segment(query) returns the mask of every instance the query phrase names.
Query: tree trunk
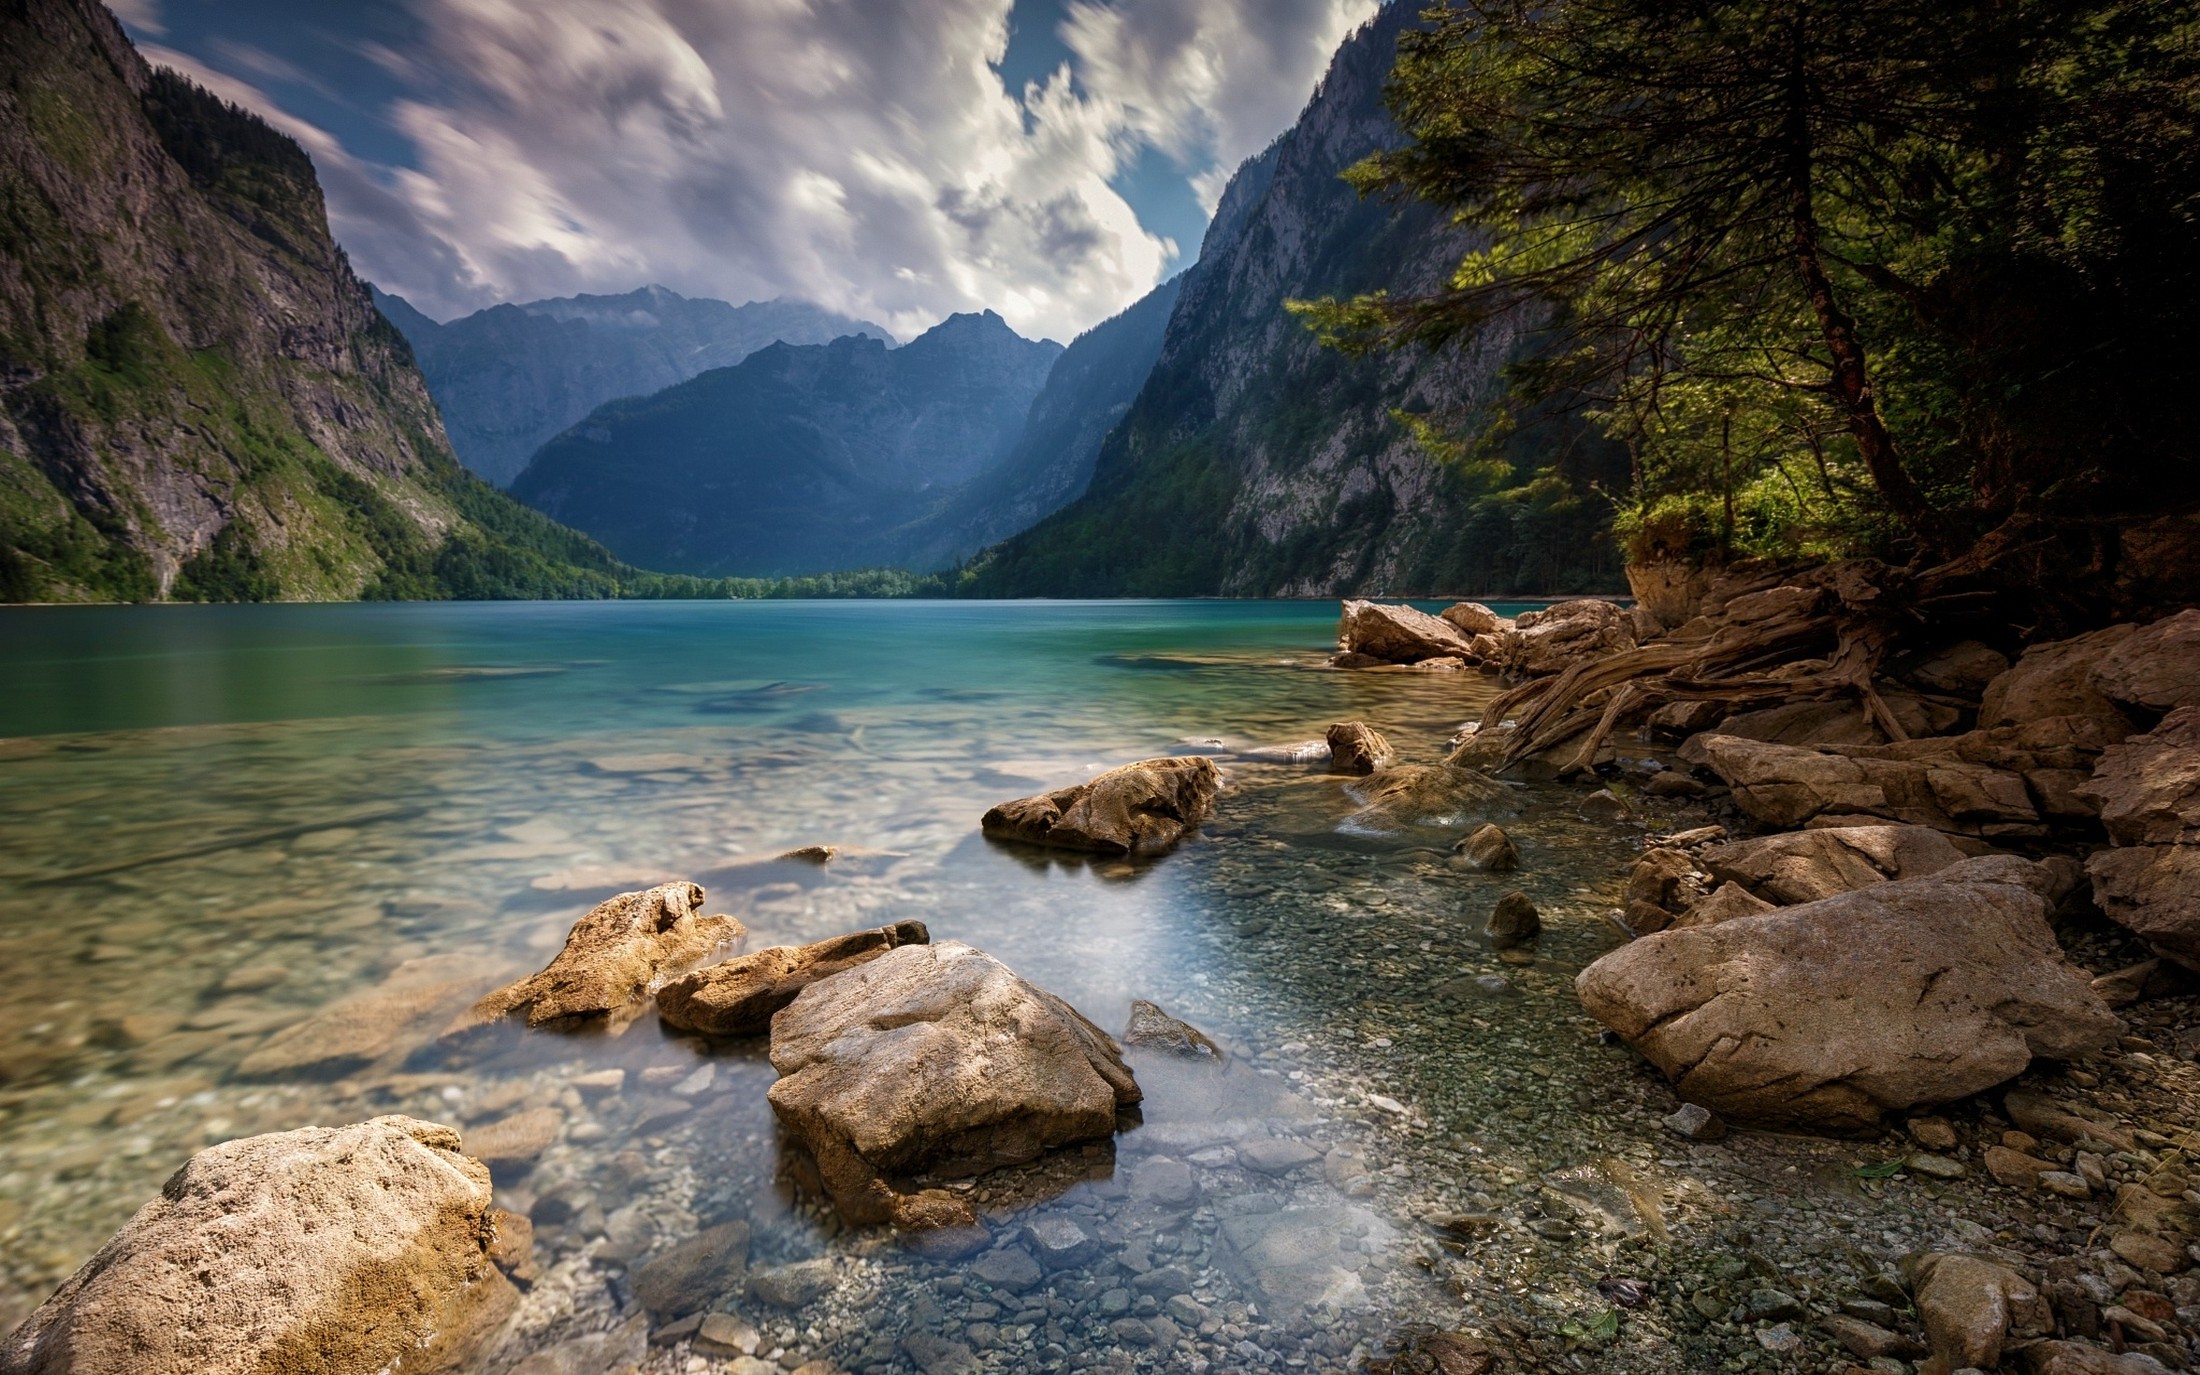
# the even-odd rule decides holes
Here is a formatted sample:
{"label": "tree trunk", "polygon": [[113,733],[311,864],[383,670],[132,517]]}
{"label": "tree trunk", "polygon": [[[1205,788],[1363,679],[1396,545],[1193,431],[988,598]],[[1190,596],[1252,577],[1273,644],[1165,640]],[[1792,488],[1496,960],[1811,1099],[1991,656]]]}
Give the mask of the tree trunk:
{"label": "tree trunk", "polygon": [[1813,147],[1806,114],[1809,93],[1802,59],[1803,41],[1799,33],[1795,42],[1786,134],[1793,259],[1832,360],[1831,392],[1874,485],[1890,512],[1909,532],[1936,550],[1941,542],[1938,515],[1904,467],[1877,407],[1864,348],[1853,319],[1842,307],[1823,262],[1814,199]]}

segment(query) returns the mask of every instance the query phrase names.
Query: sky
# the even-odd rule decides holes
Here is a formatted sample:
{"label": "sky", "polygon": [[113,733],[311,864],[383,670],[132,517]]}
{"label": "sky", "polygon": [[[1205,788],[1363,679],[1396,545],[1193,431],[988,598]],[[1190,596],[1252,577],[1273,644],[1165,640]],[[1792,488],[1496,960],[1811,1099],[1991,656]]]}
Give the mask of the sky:
{"label": "sky", "polygon": [[1196,259],[1200,235],[1230,172],[1292,124],[1345,35],[1375,12],[1377,0],[160,0],[109,0],[143,51],[291,132],[314,158],[328,196],[332,226],[361,274],[440,320],[501,302],[656,285],[737,302],[791,295],[912,335],[952,312],[993,308],[1025,335],[1069,340]]}

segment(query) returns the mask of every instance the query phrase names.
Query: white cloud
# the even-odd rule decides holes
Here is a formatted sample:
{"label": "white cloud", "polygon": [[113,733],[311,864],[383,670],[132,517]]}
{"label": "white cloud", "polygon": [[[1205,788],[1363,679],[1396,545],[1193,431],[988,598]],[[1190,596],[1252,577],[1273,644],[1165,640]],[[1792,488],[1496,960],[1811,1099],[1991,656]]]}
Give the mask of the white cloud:
{"label": "white cloud", "polygon": [[1377,0],[1074,0],[1061,31],[1074,62],[1018,93],[1001,87],[1011,0],[417,0],[425,45],[384,63],[412,92],[388,116],[414,147],[416,167],[385,173],[361,166],[312,129],[339,234],[366,275],[440,316],[498,301],[630,288],[648,281],[733,300],[795,294],[913,335],[950,311],[995,308],[1022,332],[1066,338],[1133,300],[1161,277],[1175,246],[1148,233],[1108,181],[1148,142],[1196,173],[1209,201],[1230,169],[1290,124],[1342,37]]}
{"label": "white cloud", "polygon": [[159,0],[108,0],[108,7],[115,16],[124,23],[141,32],[158,36],[166,32],[161,16]]}

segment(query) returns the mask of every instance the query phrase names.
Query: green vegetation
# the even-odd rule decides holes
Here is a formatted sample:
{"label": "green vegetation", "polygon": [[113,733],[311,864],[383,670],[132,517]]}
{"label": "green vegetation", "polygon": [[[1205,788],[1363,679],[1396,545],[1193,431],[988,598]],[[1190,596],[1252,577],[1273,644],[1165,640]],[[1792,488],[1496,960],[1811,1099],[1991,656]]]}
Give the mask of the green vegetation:
{"label": "green vegetation", "polygon": [[1300,306],[1329,340],[1363,352],[1445,341],[1509,317],[1534,328],[1491,411],[1432,439],[1470,473],[1529,416],[1583,415],[1633,456],[1616,523],[1634,557],[1877,552],[1984,571],[2007,559],[2037,584],[2048,566],[2097,570],[2112,559],[2117,529],[2200,501],[2189,409],[2200,320],[2200,9],[2139,0],[1457,0],[1403,40],[1388,99],[1411,142],[1353,170],[1360,190],[1432,201],[1482,237],[1443,291],[1414,299],[1342,294]]}

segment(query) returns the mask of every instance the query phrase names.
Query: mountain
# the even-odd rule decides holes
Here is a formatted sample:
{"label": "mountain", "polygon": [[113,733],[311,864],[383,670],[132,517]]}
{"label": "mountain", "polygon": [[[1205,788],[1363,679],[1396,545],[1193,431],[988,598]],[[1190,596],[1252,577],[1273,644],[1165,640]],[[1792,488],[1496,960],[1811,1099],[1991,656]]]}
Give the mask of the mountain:
{"label": "mountain", "polygon": [[617,566],[600,547],[518,506],[458,467],[406,341],[384,319],[330,236],[319,184],[305,152],[265,123],[142,59],[96,0],[12,0],[0,9],[0,600],[237,599],[468,595],[594,595],[616,590]]}
{"label": "mountain", "polygon": [[1153,366],[1182,282],[1181,275],[1159,285],[1126,310],[1077,337],[1055,361],[1014,442],[1000,463],[977,474],[945,497],[939,509],[886,536],[871,562],[925,570],[941,568],[1026,528],[1085,492],[1105,437],[1126,412]]}
{"label": "mountain", "polygon": [[1625,456],[1563,424],[1514,442],[1512,474],[1496,492],[1472,488],[1457,467],[1438,461],[1400,412],[1446,433],[1490,398],[1500,369],[1529,345],[1515,327],[1501,325],[1438,350],[1358,358],[1324,347],[1285,307],[1288,300],[1386,290],[1398,296],[1441,288],[1470,244],[1434,208],[1361,199],[1338,175],[1356,160],[1400,141],[1381,99],[1401,32],[1419,21],[1417,5],[1390,3],[1345,43],[1296,126],[1234,176],[1181,289],[1150,376],[1102,448],[1089,489],[1079,500],[979,558],[966,585],[981,596],[1336,595],[1355,592],[1552,590],[1612,584],[1620,574],[1588,486],[1599,479],[1625,486]]}
{"label": "mountain", "polygon": [[844,337],[822,345],[773,344],[731,367],[716,369],[649,397],[611,402],[544,446],[511,486],[515,497],[600,539],[617,554],[668,570],[702,575],[787,576],[863,566],[906,524],[934,509],[954,489],[1002,461],[1063,347],[1049,341],[1025,341],[991,311],[950,317],[908,344],[892,350],[876,338]]}
{"label": "mountain", "polygon": [[411,343],[461,462],[497,485],[508,485],[542,445],[610,400],[649,395],[715,368],[731,366],[772,343],[811,344],[860,333],[893,344],[884,328],[786,298],[734,306],[720,300],[687,298],[653,285],[618,297],[585,295],[494,307],[439,325],[400,298],[377,292],[377,303]]}

